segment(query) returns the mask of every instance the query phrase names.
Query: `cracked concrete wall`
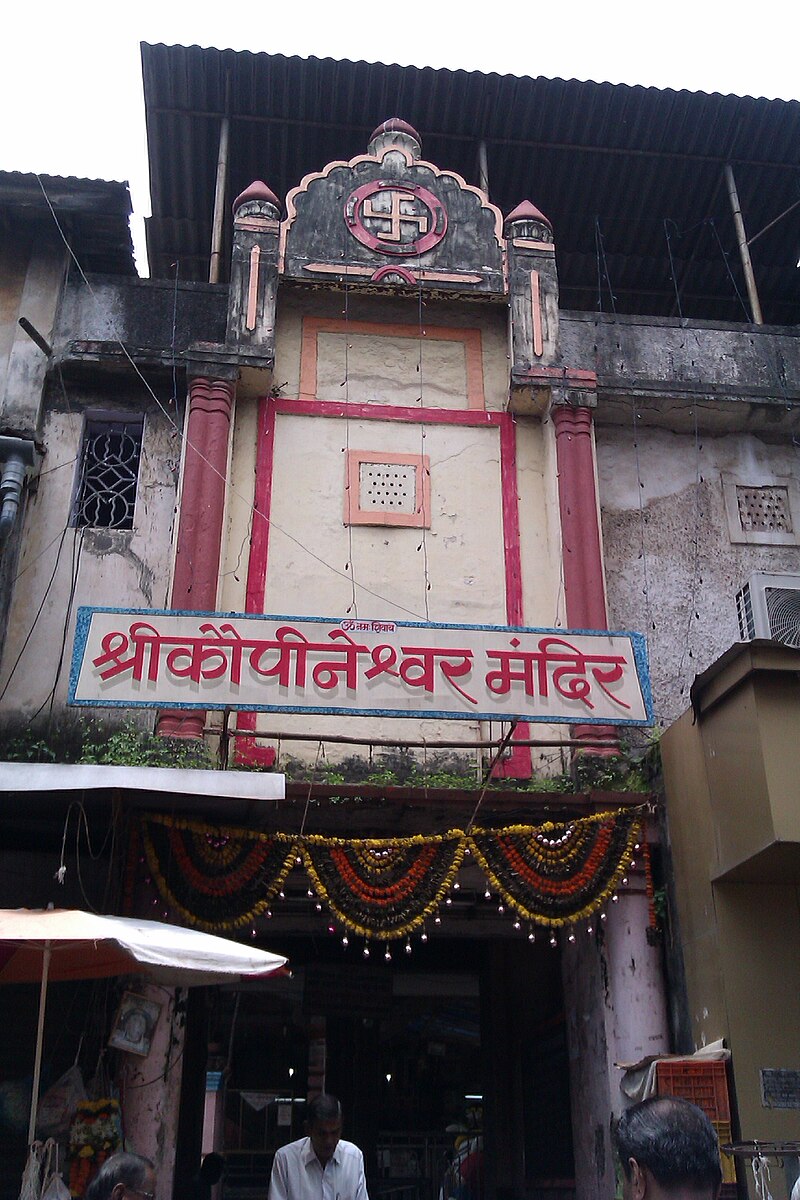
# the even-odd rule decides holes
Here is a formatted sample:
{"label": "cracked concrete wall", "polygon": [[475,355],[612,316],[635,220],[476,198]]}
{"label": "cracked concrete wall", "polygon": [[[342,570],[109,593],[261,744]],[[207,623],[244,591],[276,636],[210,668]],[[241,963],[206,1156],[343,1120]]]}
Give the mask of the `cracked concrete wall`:
{"label": "cracked concrete wall", "polygon": [[37,231],[27,243],[21,238],[3,245],[0,255],[0,431],[25,438],[36,437],[47,361],[43,352],[17,324],[20,317],[26,317],[47,341],[51,338],[64,270],[64,250],[56,233]]}
{"label": "cracked concrete wall", "polygon": [[[798,451],[790,438],[782,444],[768,443],[751,434],[730,434],[724,437],[673,433],[657,429],[604,426],[597,430],[597,455],[610,627],[641,630],[647,635],[657,723],[666,728],[688,705],[692,679],[739,638],[735,595],[753,572],[800,572],[800,545],[751,544],[732,542],[723,481],[728,476],[753,486],[780,485],[790,489],[798,470]],[[800,533],[800,512],[793,527]]]}
{"label": "cracked concrete wall", "polygon": [[[77,608],[82,605],[158,608],[166,605],[177,474],[180,451],[178,435],[157,409],[146,411],[133,529],[74,529],[71,516],[80,461],[85,405],[99,400],[71,390],[64,410],[48,409],[43,420],[42,437],[46,450],[40,474],[28,500],[21,533],[21,547],[0,674],[0,723],[16,725],[40,711],[47,716],[51,708],[56,718],[64,717]],[[129,415],[136,407],[116,402],[121,411]],[[152,723],[153,713],[143,712],[142,724]],[[103,403],[103,411],[114,411],[114,400]],[[73,719],[90,710],[70,709]]]}

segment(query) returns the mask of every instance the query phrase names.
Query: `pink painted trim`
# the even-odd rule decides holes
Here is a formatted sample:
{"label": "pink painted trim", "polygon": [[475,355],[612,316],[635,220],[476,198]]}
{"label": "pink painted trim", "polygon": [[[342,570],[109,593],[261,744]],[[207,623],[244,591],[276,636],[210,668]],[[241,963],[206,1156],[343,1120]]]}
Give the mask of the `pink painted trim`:
{"label": "pink painted trim", "polygon": [[369,280],[374,283],[381,283],[388,276],[394,275],[402,278],[405,283],[413,287],[417,282],[412,272],[399,263],[391,263],[382,266],[374,271]]}
{"label": "pink painted trim", "polygon": [[[592,448],[592,414],[589,408],[563,405],[551,410],[555,429],[559,499],[562,539],[562,557],[567,623],[570,628],[607,630],[607,614],[602,564],[601,537]],[[615,750],[595,748],[593,742],[612,740],[616,734],[613,726],[579,726],[574,729],[575,737],[585,743],[585,752],[606,756],[614,754]]]}
{"label": "pink painted trim", "polygon": [[[387,265],[374,272],[372,268],[350,263],[339,264],[315,262],[304,264],[303,269],[308,272],[334,275],[341,278],[356,277],[370,277],[371,283],[381,283],[383,275],[393,272],[403,274],[400,264]],[[465,284],[478,284],[482,282],[483,277],[477,274],[450,272],[441,272],[406,268],[409,278],[409,286],[415,285],[420,281],[464,283]]]}
{"label": "pink painted trim", "polygon": [[302,324],[301,354],[299,392],[302,399],[315,399],[317,390],[318,335],[325,332],[353,336],[368,336],[419,339],[420,335],[429,341],[456,341],[464,344],[467,402],[469,409],[483,409],[485,404],[481,331],[479,329],[441,326],[416,326],[409,324],[346,321],[341,319],[304,317]]}
{"label": "pink painted trim", "polygon": [[[268,768],[273,766],[277,758],[277,753],[275,747],[267,745],[253,737],[236,737],[234,752],[235,765],[246,768]],[[255,712],[247,711],[238,714],[238,729],[257,729]]]}
{"label": "pink painted trim", "polygon": [[259,402],[254,506],[246,589],[245,612],[262,614],[264,609],[270,529],[271,496],[274,461],[275,403],[268,398],[262,398]]}
{"label": "pink painted trim", "polygon": [[555,254],[555,247],[554,243],[538,241],[537,240],[521,238],[512,238],[512,244],[514,248],[520,248],[540,251]]}
{"label": "pink painted trim", "polygon": [[523,625],[522,573],[521,566],[519,511],[517,484],[515,425],[511,416],[504,414],[500,429],[500,454],[502,511],[505,563],[506,620],[509,625]]}
{"label": "pink painted trim", "polygon": [[[429,528],[431,508],[430,499],[430,461],[427,455],[374,451],[348,450],[346,457],[346,483],[344,503],[344,524],[356,525],[389,526]],[[422,498],[414,513],[364,509],[359,506],[360,488],[360,467],[362,463],[391,463],[413,467],[416,479],[414,493]]]}
{"label": "pink painted trim", "polygon": [[249,262],[249,274],[248,297],[246,321],[247,330],[254,330],[256,323],[256,311],[258,291],[260,251],[260,247],[256,244],[251,247]]}
{"label": "pink painted trim", "polygon": [[[524,611],[522,585],[521,544],[519,512],[519,496],[517,488],[516,429],[513,417],[503,414],[500,430],[500,455],[502,511],[505,572],[506,620],[509,625],[524,625]],[[497,777],[530,778],[532,773],[531,747],[512,745],[512,751],[508,758],[498,764],[494,773]],[[515,730],[515,737],[525,741],[529,736],[529,726],[522,722]]]}
{"label": "pink painted trim", "polygon": [[597,374],[593,371],[561,367],[536,366],[523,373],[525,377],[543,384],[561,383],[567,386],[578,388],[589,392],[596,391],[597,385]]}
{"label": "pink painted trim", "polygon": [[[171,608],[178,610],[213,611],[216,607],[219,577],[231,418],[236,386],[230,382],[212,378],[194,377],[189,384],[189,414],[187,424],[182,485],[171,590]],[[186,713],[167,709],[160,714],[157,728],[159,735],[201,739],[203,735],[205,712]]]}
{"label": "pink painted trim", "polygon": [[533,349],[535,356],[541,357],[543,350],[543,343],[539,271],[531,270],[530,277],[532,313]]}
{"label": "pink painted trim", "polygon": [[393,420],[426,425],[445,424],[462,425],[476,427],[499,426],[506,414],[484,410],[416,408],[386,405],[280,398],[275,403],[275,413],[316,416],[324,418],[338,418],[376,420]]}
{"label": "pink painted trim", "polygon": [[592,448],[592,416],[590,408],[565,406],[556,406],[551,413],[556,433],[559,502],[561,519],[563,568],[567,623],[570,628],[603,630],[608,627],[603,576],[599,520]]}
{"label": "pink painted trim", "polygon": [[[269,542],[271,498],[274,458],[275,415],[273,402],[268,398],[262,398],[259,402],[257,426],[257,447],[254,504],[246,589],[245,613],[264,613]],[[249,737],[236,738],[234,753],[235,764],[244,767],[269,767],[275,763],[276,750]],[[237,714],[238,729],[256,731],[258,714],[253,711],[245,711]]]}

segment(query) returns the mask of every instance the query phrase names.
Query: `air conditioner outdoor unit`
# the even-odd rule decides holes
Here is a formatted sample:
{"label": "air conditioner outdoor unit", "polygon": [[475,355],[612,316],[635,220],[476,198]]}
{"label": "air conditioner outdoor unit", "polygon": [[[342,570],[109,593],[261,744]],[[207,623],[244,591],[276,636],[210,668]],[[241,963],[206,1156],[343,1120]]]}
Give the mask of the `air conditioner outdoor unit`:
{"label": "air conditioner outdoor unit", "polygon": [[755,573],[736,595],[736,602],[741,640],[761,638],[774,640],[793,647],[800,648],[800,574],[778,574]]}

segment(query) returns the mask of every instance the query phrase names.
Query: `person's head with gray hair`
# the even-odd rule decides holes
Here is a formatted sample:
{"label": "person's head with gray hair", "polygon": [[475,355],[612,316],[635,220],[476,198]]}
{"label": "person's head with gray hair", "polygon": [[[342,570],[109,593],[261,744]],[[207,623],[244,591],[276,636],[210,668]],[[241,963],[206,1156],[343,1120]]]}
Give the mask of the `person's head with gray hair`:
{"label": "person's head with gray hair", "polygon": [[342,1111],[340,1102],[335,1096],[321,1092],[310,1101],[307,1111],[307,1122],[308,1132],[314,1152],[323,1168],[332,1157],[341,1138],[342,1128]]}
{"label": "person's head with gray hair", "polygon": [[150,1159],[133,1153],[120,1152],[108,1158],[101,1166],[91,1181],[85,1194],[85,1200],[123,1200],[127,1197],[136,1197],[140,1200],[155,1200],[156,1181],[154,1165]]}
{"label": "person's head with gray hair", "polygon": [[623,1200],[716,1200],[721,1185],[721,1167],[717,1134],[707,1115],[694,1104],[676,1097],[652,1097],[623,1112],[616,1126],[615,1143],[623,1174]]}

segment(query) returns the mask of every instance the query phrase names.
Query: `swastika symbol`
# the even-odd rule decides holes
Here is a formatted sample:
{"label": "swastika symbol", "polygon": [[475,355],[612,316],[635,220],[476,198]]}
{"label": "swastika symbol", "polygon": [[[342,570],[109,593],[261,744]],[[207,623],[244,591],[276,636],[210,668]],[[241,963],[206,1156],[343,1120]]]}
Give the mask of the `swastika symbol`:
{"label": "swastika symbol", "polygon": [[377,220],[389,224],[389,229],[373,229],[376,237],[383,241],[399,242],[403,241],[402,228],[403,224],[412,224],[416,226],[417,236],[427,233],[429,226],[429,213],[415,213],[412,208],[417,198],[403,190],[385,190],[375,194],[377,196],[390,198],[390,206],[389,210],[375,208],[371,197],[365,200],[362,210],[362,218]]}
{"label": "swastika symbol", "polygon": [[373,252],[400,257],[423,254],[440,244],[447,231],[447,214],[443,203],[432,191],[416,183],[406,183],[391,179],[378,179],[359,186],[347,198],[344,208],[345,222],[352,236]]}

